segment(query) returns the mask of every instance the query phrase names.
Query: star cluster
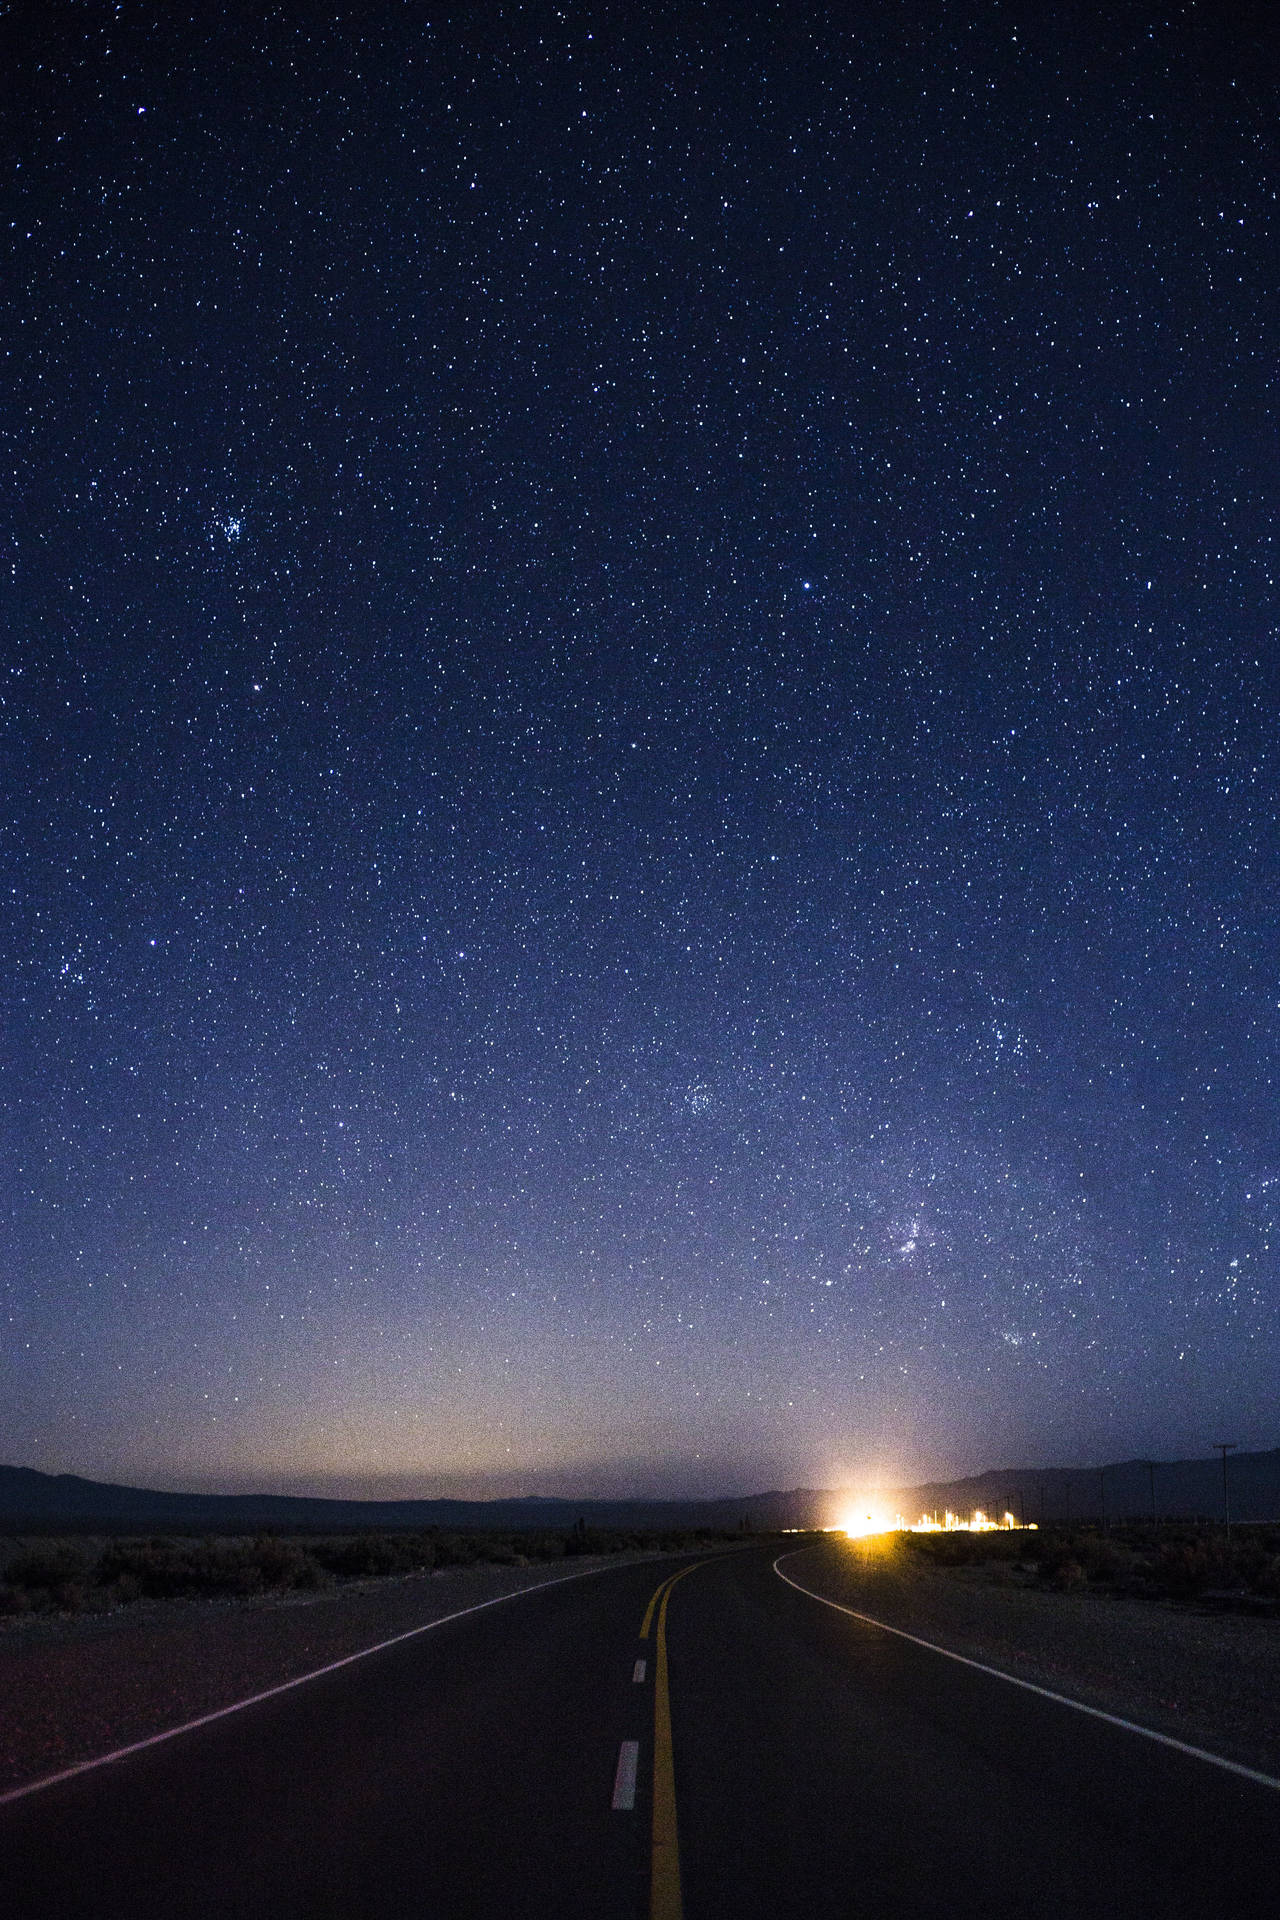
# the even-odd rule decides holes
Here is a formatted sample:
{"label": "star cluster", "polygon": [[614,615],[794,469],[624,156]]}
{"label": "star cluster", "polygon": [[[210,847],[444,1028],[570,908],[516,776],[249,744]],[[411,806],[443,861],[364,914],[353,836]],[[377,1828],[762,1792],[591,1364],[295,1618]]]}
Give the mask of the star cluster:
{"label": "star cluster", "polygon": [[56,4],[6,14],[3,444],[4,1188],[0,1458],[154,1481],[384,1490],[692,1491],[1203,1448],[1222,1429],[1266,1445],[1280,1307],[1278,1069],[1274,26],[1244,9],[911,3],[897,8],[529,6],[185,9]]}

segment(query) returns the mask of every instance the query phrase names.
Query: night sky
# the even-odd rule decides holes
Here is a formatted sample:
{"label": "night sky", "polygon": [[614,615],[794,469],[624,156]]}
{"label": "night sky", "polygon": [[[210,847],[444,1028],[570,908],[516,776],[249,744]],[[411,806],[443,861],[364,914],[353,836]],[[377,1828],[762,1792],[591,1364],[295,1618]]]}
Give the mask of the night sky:
{"label": "night sky", "polygon": [[1271,8],[958,4],[237,7],[50,3],[3,10],[2,742],[0,1460],[163,1485],[384,1493],[715,1492],[1275,1444],[1280,1287],[1280,655],[1277,651],[1277,42]]}

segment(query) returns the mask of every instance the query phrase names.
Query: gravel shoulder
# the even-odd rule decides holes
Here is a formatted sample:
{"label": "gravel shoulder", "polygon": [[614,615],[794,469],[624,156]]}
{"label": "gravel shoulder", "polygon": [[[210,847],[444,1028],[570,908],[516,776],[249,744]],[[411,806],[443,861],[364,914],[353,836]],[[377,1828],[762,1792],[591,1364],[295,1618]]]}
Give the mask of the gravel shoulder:
{"label": "gravel shoulder", "polygon": [[[7,1622],[0,1638],[0,1793],[173,1727],[455,1612],[566,1578],[564,1562],[528,1567],[476,1566],[354,1582],[319,1594],[290,1594],[241,1600],[139,1602],[110,1614]],[[577,1559],[568,1578],[660,1556],[632,1553]]]}
{"label": "gravel shoulder", "polygon": [[992,1577],[989,1568],[928,1568],[876,1543],[844,1542],[807,1547],[783,1558],[786,1573],[811,1590],[883,1622],[1068,1696],[1280,1778],[1280,1621],[1206,1612],[1102,1591],[1057,1593]]}

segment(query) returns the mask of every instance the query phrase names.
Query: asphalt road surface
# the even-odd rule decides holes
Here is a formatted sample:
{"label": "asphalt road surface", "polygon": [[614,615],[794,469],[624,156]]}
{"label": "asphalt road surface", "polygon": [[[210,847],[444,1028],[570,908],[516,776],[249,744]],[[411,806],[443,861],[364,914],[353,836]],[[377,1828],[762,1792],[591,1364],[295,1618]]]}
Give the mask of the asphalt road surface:
{"label": "asphalt road surface", "polygon": [[[931,1653],[816,1602],[777,1577],[773,1551],[755,1547],[709,1560],[631,1565],[545,1587],[472,1613],[175,1738],[0,1805],[0,1903],[8,1920],[249,1920],[489,1919],[694,1920],[789,1915],[846,1920],[1068,1915],[1248,1920],[1280,1911],[1280,1793]],[[822,1546],[787,1560],[787,1571],[811,1579]]]}

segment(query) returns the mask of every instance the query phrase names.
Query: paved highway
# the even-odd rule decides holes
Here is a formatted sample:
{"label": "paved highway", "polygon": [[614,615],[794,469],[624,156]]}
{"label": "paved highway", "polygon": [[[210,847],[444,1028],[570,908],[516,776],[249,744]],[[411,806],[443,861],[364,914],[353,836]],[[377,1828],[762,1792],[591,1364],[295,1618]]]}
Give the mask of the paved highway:
{"label": "paved highway", "polygon": [[[796,1914],[805,1920],[1026,1915],[1214,1920],[1275,1914],[1280,1854],[1280,1793],[956,1663],[822,1605],[777,1577],[771,1552],[753,1548],[709,1560],[628,1566],[542,1588],[458,1618],[162,1743],[0,1805],[0,1895],[10,1920],[238,1920],[381,1920],[381,1916],[706,1920]],[[811,1579],[824,1548],[789,1557],[783,1570]]]}

